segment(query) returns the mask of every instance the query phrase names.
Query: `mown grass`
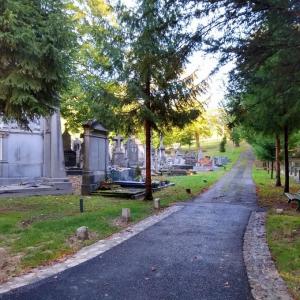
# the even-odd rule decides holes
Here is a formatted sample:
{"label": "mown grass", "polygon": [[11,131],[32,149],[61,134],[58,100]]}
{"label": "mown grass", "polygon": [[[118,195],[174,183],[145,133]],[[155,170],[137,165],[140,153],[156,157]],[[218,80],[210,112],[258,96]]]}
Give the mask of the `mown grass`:
{"label": "mown grass", "polygon": [[[72,253],[76,252],[79,248],[92,243],[97,240],[102,239],[122,229],[118,221],[123,207],[131,208],[132,222],[136,222],[150,215],[155,213],[151,203],[139,200],[131,200],[94,196],[84,197],[84,213],[79,213],[79,196],[73,195],[64,196],[38,196],[22,198],[10,198],[0,199],[0,247],[6,251],[6,257],[2,258],[2,267],[5,271],[0,280],[4,281],[11,276],[19,274],[33,267],[50,263]],[[214,183],[225,173],[225,169],[221,168],[217,171],[202,173],[198,175],[170,177],[169,179],[177,185],[157,192],[154,196],[160,198],[163,207],[167,207],[176,202],[189,200]],[[92,234],[88,241],[72,243],[75,230],[81,226],[87,226]],[[245,147],[238,148],[228,147],[228,152],[221,154],[227,156],[232,160],[226,169],[229,170]],[[185,193],[187,188],[192,189],[192,194]],[[218,150],[212,148],[216,155]]]}
{"label": "mown grass", "polygon": [[[266,226],[268,243],[275,263],[280,274],[286,282],[291,292],[296,299],[300,299],[300,214],[295,209],[296,204],[292,205],[287,205],[287,199],[284,195],[282,187],[274,187],[274,180],[270,179],[270,175],[264,170],[258,170],[254,168],[253,173],[253,177],[256,183],[260,206],[268,208],[268,213]],[[291,191],[294,192],[299,190],[299,185],[292,180],[291,181]],[[276,214],[275,208],[284,208],[284,214]]]}

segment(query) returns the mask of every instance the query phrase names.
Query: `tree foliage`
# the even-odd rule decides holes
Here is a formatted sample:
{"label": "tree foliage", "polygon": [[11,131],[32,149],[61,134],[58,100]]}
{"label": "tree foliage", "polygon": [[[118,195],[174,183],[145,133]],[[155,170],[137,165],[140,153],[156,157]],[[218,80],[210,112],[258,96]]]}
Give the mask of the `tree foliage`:
{"label": "tree foliage", "polygon": [[[300,68],[300,30],[299,5],[298,1],[279,0],[281,1],[269,0],[264,2],[250,1],[232,2],[235,8],[235,13],[239,15],[239,21],[233,20],[230,15],[222,15],[229,20],[224,30],[235,27],[238,23],[248,25],[242,35],[229,33],[222,39],[223,45],[223,62],[235,58],[236,66],[231,73],[230,86],[227,98],[227,112],[233,117],[230,125],[241,124],[245,127],[253,130],[258,133],[263,133],[266,137],[284,136],[285,166],[285,191],[289,191],[288,142],[289,135],[300,128],[300,121],[298,114],[300,107],[300,86],[299,82]],[[210,48],[213,52],[218,42],[212,41]],[[216,1],[219,6],[225,1]]]}
{"label": "tree foliage", "polygon": [[65,87],[70,68],[70,56],[74,43],[74,36],[72,32],[72,24],[67,14],[65,4],[63,0],[52,0],[48,1],[40,0],[33,1],[27,0],[2,0],[0,3],[0,50],[1,54],[0,61],[0,112],[5,119],[12,119],[25,126],[36,117],[50,115],[59,105],[60,91]]}
{"label": "tree foliage", "polygon": [[107,129],[121,132],[123,122],[119,112],[120,108],[120,104],[117,96],[123,88],[117,83],[117,72],[123,59],[122,56],[122,38],[114,18],[113,9],[105,0],[95,0],[93,1],[83,0],[79,3],[75,2],[69,8],[72,12],[72,17],[75,24],[78,45],[77,50],[73,58],[74,62],[75,68],[72,74],[72,80],[69,85],[62,98],[62,113],[67,122],[68,127],[73,131],[79,131],[83,123],[90,119],[98,119]]}

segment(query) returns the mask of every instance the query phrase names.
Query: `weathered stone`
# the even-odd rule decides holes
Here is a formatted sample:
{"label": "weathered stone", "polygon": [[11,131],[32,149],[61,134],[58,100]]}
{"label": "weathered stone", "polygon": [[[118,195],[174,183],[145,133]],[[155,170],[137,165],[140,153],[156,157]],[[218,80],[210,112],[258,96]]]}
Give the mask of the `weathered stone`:
{"label": "weathered stone", "polygon": [[84,129],[83,156],[83,165],[82,188],[81,186],[82,195],[88,195],[94,191],[99,187],[101,181],[105,180],[107,176],[108,162],[108,132],[99,122],[95,121],[89,121],[83,125]]}
{"label": "weathered stone", "polygon": [[160,198],[156,198],[153,200],[154,204],[154,208],[156,209],[160,209],[161,207],[160,202]]}
{"label": "weathered stone", "polygon": [[130,221],[131,217],[131,213],[130,208],[122,208],[122,216],[123,220],[127,222]]}
{"label": "weathered stone", "polygon": [[76,237],[81,240],[85,240],[89,239],[89,236],[88,227],[84,226],[80,227],[76,230]]}
{"label": "weathered stone", "polygon": [[[60,122],[60,115],[58,110],[51,116],[34,120],[29,125],[30,130],[23,129],[14,122],[4,123],[1,117],[0,122],[0,185],[6,186],[29,182],[38,182],[53,188],[46,191],[50,194],[51,192],[60,190],[60,193],[72,193],[71,185],[66,178],[63,151],[63,147]],[[7,189],[7,193],[13,194],[13,190]]]}
{"label": "weathered stone", "polygon": [[276,213],[279,214],[283,214],[284,209],[283,211],[283,209],[278,209],[280,208],[276,209]]}

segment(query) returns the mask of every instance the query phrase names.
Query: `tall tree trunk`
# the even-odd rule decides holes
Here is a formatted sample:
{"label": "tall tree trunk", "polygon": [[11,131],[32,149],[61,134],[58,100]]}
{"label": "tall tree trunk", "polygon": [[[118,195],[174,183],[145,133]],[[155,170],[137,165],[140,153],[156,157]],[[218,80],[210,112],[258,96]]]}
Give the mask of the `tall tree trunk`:
{"label": "tall tree trunk", "polygon": [[[151,168],[151,124],[150,120],[145,119],[145,128],[146,150],[146,170],[145,191],[145,200],[153,200],[152,189]],[[149,69],[148,71],[147,78],[145,86],[145,94],[147,98],[145,100],[145,104],[147,108],[151,111],[151,92],[150,88],[151,80],[151,74]]]}
{"label": "tall tree trunk", "polygon": [[274,162],[272,159],[271,164],[271,179],[273,179],[273,174],[274,166]]}
{"label": "tall tree trunk", "polygon": [[276,134],[276,150],[275,157],[276,163],[275,161],[276,169],[276,181],[275,186],[281,186],[281,173],[280,160],[280,138],[278,134]]}
{"label": "tall tree trunk", "polygon": [[149,121],[147,119],[145,122],[145,127],[146,147],[146,171],[145,190],[146,188],[145,196],[145,200],[153,200],[152,189],[151,170],[151,125]]}
{"label": "tall tree trunk", "polygon": [[284,130],[284,153],[285,171],[285,179],[284,192],[288,193],[289,191],[289,159],[288,148],[289,142],[288,137],[289,139],[288,125],[285,125]]}
{"label": "tall tree trunk", "polygon": [[197,150],[200,150],[200,136],[198,132],[195,132],[195,138]]}

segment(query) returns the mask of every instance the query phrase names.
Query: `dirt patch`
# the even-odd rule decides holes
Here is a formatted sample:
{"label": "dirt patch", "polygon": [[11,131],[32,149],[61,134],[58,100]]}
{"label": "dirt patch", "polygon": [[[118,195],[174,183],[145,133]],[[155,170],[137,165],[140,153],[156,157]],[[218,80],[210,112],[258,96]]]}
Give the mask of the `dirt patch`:
{"label": "dirt patch", "polygon": [[83,247],[90,244],[95,241],[98,240],[99,240],[99,234],[95,232],[91,231],[89,231],[89,239],[84,241],[77,238],[76,234],[73,235],[67,239],[66,243],[73,251],[77,251]]}
{"label": "dirt patch", "polygon": [[22,255],[12,256],[10,254],[7,249],[3,248],[0,248],[0,271],[1,269],[0,276],[0,283],[2,283],[6,281],[15,274],[18,270],[18,266],[20,266],[20,263]]}
{"label": "dirt patch", "polygon": [[120,228],[124,228],[128,227],[129,223],[125,221],[122,217],[119,217],[117,218],[112,221],[112,225]]}

